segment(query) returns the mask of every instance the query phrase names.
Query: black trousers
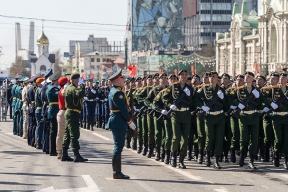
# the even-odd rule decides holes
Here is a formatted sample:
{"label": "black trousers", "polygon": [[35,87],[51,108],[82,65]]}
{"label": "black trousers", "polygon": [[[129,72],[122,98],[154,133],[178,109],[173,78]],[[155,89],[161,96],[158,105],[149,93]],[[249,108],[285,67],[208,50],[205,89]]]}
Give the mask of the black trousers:
{"label": "black trousers", "polygon": [[49,128],[50,126],[49,135],[49,153],[51,154],[56,153],[56,140],[58,128],[57,119],[55,118],[49,119],[50,120],[50,124]]}

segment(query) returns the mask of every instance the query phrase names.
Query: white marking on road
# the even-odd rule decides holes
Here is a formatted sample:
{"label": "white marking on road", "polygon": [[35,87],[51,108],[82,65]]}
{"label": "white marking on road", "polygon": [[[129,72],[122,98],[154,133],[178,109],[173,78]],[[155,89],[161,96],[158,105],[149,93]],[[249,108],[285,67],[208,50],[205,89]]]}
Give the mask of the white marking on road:
{"label": "white marking on road", "polygon": [[88,187],[88,188],[92,188],[96,189],[100,191],[99,187],[98,187],[91,177],[90,175],[81,175],[83,179]]}
{"label": "white marking on road", "polygon": [[93,133],[93,135],[97,136],[103,139],[108,141],[111,140],[111,139],[97,133]]}
{"label": "white marking on road", "polygon": [[228,192],[226,190],[222,189],[214,189],[214,191],[221,192]]}
{"label": "white marking on road", "polygon": [[140,181],[139,182],[135,176],[131,176],[130,179],[134,182],[136,183],[142,188],[149,192],[156,192],[158,191],[148,185],[146,184],[144,183],[146,182]]}

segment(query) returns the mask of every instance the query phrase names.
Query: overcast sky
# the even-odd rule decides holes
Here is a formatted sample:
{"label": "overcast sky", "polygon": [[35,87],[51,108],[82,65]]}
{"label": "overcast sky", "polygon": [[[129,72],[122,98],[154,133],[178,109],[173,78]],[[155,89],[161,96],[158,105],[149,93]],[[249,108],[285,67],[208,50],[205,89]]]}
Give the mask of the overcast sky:
{"label": "overcast sky", "polygon": [[[0,15],[26,17],[43,19],[60,20],[86,22],[109,24],[126,25],[127,19],[127,0],[45,0],[2,0],[0,6]],[[94,34],[94,37],[107,37],[109,41],[123,41],[125,32],[125,26],[121,26],[89,25],[64,23],[45,21],[44,24],[44,31],[50,42],[50,52],[61,49],[62,54],[69,51],[69,40],[86,40],[89,34]],[[41,33],[42,27],[42,22],[38,20],[7,18],[0,16],[0,44],[3,54],[0,58],[0,68],[3,69],[10,66],[11,62],[13,62],[15,58],[15,22],[20,22],[21,28],[22,48],[28,49],[29,27],[30,20],[35,22],[35,53],[37,53],[36,40]]]}

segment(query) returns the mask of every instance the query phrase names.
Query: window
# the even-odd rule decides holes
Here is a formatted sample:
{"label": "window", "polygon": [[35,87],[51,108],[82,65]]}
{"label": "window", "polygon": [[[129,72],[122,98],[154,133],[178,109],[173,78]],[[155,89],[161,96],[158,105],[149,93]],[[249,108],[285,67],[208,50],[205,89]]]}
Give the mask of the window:
{"label": "window", "polygon": [[93,58],[91,58],[91,62],[95,62],[95,59]]}
{"label": "window", "polygon": [[201,21],[201,25],[211,25],[211,22],[209,21]]}
{"label": "window", "polygon": [[211,10],[201,10],[201,14],[210,14],[211,12]]}
{"label": "window", "polygon": [[106,58],[101,59],[104,61],[102,62],[106,62]]}
{"label": "window", "polygon": [[95,66],[93,65],[91,65],[91,69],[95,69]]}
{"label": "window", "polygon": [[40,67],[40,71],[46,71],[46,66],[45,65],[41,65]]}
{"label": "window", "polygon": [[100,58],[97,58],[97,62],[100,62]]}

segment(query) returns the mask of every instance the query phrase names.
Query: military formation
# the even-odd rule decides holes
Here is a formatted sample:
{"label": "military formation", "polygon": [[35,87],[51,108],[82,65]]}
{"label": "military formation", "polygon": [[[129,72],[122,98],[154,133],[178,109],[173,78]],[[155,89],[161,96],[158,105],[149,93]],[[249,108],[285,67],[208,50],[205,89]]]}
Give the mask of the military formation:
{"label": "military formation", "polygon": [[[95,81],[91,79],[83,80],[78,73],[70,74],[61,77],[60,73],[50,71],[43,75],[37,74],[31,78],[16,76],[11,89],[11,103],[13,111],[13,134],[20,136],[27,140],[28,145],[64,161],[84,162],[89,160],[82,157],[79,152],[80,148],[79,142],[80,128],[98,131],[93,128],[101,128],[112,131],[114,142],[114,149],[112,163],[114,178],[125,179],[130,177],[121,173],[121,153],[123,147],[130,148],[147,157],[169,164],[173,167],[186,168],[184,160],[193,160],[200,164],[204,164],[210,168],[211,164],[215,169],[221,169],[219,162],[229,162],[236,163],[242,168],[245,164],[244,160],[248,157],[248,168],[257,169],[253,161],[272,162],[275,167],[283,166],[287,171],[288,149],[288,90],[287,83],[288,79],[285,73],[271,73],[268,79],[261,75],[256,76],[250,71],[242,75],[238,75],[233,79],[226,73],[220,76],[214,71],[204,73],[202,77],[195,75],[189,78],[186,70],[181,70],[177,75],[157,74],[142,77],[124,78],[119,70],[107,80]],[[74,159],[68,156],[69,145],[74,153]]]}

